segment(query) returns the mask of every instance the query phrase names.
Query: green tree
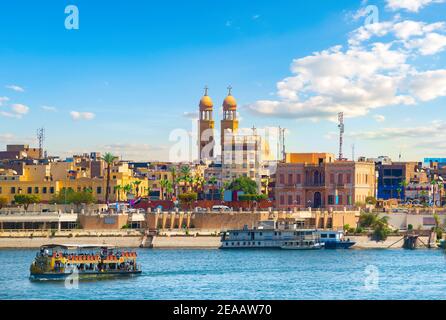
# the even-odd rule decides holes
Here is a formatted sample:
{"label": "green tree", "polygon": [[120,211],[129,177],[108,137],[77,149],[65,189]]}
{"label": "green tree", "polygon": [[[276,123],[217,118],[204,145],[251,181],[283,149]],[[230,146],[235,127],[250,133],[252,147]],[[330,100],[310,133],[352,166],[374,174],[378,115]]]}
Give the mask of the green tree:
{"label": "green tree", "polygon": [[133,183],[135,187],[136,193],[136,198],[137,196],[138,198],[139,194],[140,187],[139,187],[142,182],[141,180],[137,180],[133,182]]}
{"label": "green tree", "polygon": [[105,201],[107,205],[109,201],[110,183],[110,178],[111,168],[117,158],[117,157],[112,154],[107,152],[104,155],[101,159],[105,162],[107,166],[106,168],[107,172],[106,179],[106,190]]}
{"label": "green tree", "polygon": [[162,179],[159,181],[160,185],[160,200],[164,200],[164,193],[169,185],[169,180],[165,179]]}
{"label": "green tree", "polygon": [[231,190],[232,191],[242,191],[246,194],[258,194],[258,187],[256,182],[248,177],[241,176],[241,177],[234,179],[230,184],[227,189]]}
{"label": "green tree", "polygon": [[191,209],[192,205],[193,202],[197,200],[198,196],[197,193],[193,192],[189,192],[187,193],[183,193],[179,195],[179,199],[181,202],[182,203],[186,204],[189,209]]}
{"label": "green tree", "polygon": [[8,204],[7,198],[5,197],[0,197],[0,209],[1,209]]}
{"label": "green tree", "polygon": [[365,212],[360,215],[359,223],[359,227],[373,229],[372,238],[377,241],[382,241],[386,240],[388,236],[391,231],[388,225],[388,217],[379,217],[378,214]]}
{"label": "green tree", "polygon": [[437,181],[434,179],[433,178],[430,182],[430,183],[432,186],[432,196],[433,206],[434,208],[436,203],[435,200],[436,200],[435,196],[436,190],[436,186],[438,185],[438,181]]}
{"label": "green tree", "polygon": [[16,204],[23,205],[26,212],[30,204],[39,203],[40,201],[40,200],[39,196],[35,195],[19,194],[14,196],[14,201]]}
{"label": "green tree", "polygon": [[83,191],[76,192],[70,188],[67,189],[63,188],[59,193],[52,198],[51,202],[59,204],[73,204],[77,205],[86,204],[91,204],[97,202],[93,195],[92,189],[87,189]]}
{"label": "green tree", "polygon": [[120,196],[121,192],[123,189],[124,188],[120,185],[116,185],[115,187],[114,185],[114,190],[117,195],[117,201],[120,202]]}
{"label": "green tree", "polygon": [[404,191],[404,201],[408,200],[407,199],[406,193],[405,191],[409,184],[405,179],[401,181],[399,185],[401,190],[401,191],[399,192]]}
{"label": "green tree", "polygon": [[177,196],[176,191],[177,193],[177,170],[175,166],[173,166],[168,170],[170,170],[172,177],[172,186],[174,195]]}
{"label": "green tree", "polygon": [[133,185],[131,184],[127,184],[123,186],[123,190],[126,196],[126,198],[128,194],[132,193],[133,189]]}

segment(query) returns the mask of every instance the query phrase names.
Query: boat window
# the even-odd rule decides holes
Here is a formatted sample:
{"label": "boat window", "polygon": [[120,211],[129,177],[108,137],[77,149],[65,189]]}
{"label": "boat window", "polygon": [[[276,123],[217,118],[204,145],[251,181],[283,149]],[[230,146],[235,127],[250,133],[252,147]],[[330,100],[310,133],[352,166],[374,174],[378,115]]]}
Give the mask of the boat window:
{"label": "boat window", "polygon": [[332,238],[336,238],[336,235],[334,234],[330,234],[329,237]]}
{"label": "boat window", "polygon": [[321,236],[320,234],[321,238],[327,238],[327,234],[321,234]]}

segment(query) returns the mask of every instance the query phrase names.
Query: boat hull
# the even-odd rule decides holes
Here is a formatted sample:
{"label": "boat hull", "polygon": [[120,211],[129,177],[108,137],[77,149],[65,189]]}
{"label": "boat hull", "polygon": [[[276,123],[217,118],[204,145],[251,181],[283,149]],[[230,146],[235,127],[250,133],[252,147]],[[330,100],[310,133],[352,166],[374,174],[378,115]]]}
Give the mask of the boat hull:
{"label": "boat hull", "polygon": [[[78,274],[79,280],[100,279],[104,279],[120,277],[128,277],[140,275],[143,271],[131,271],[127,272],[90,272],[86,273],[80,272]],[[68,278],[74,274],[72,273],[40,273],[38,274],[30,274],[30,280],[34,281],[57,280],[64,280]]]}
{"label": "boat hull", "polygon": [[325,249],[348,249],[353,246],[356,242],[350,241],[339,241],[341,242],[333,241],[327,241],[329,242],[325,242]]}

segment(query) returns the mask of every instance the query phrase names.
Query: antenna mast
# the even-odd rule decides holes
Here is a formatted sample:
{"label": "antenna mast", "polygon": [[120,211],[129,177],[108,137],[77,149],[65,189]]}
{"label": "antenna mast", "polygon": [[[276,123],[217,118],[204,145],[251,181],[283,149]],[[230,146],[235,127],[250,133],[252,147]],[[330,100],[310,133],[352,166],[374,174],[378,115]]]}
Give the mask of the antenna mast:
{"label": "antenna mast", "polygon": [[37,138],[39,146],[39,158],[42,159],[43,157],[43,145],[45,138],[45,131],[43,127],[37,130]]}
{"label": "antenna mast", "polygon": [[338,126],[340,135],[339,136],[339,159],[337,160],[343,160],[343,150],[342,152],[343,147],[343,143],[344,125],[344,116],[343,112],[339,112],[341,113],[338,113],[338,119],[339,123]]}

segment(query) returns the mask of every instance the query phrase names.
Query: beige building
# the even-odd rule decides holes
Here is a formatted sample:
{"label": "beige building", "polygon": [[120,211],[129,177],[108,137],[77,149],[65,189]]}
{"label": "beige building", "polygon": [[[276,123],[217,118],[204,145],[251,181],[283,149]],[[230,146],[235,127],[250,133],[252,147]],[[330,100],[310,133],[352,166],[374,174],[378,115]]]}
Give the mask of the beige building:
{"label": "beige building", "polygon": [[375,167],[374,163],[370,162],[336,161],[334,154],[324,153],[314,153],[300,154],[287,154],[285,162],[280,162],[277,167],[275,191],[276,207],[280,209],[305,208],[305,207],[320,208],[328,208],[339,209],[345,207],[351,207],[359,202],[364,203],[367,197],[375,195],[376,186]]}
{"label": "beige building", "polygon": [[[38,195],[42,202],[48,202],[57,194],[65,189],[71,189],[77,192],[91,190],[95,199],[100,202],[104,202],[106,193],[106,167],[104,164],[101,177],[92,176],[91,172],[88,168],[78,165],[74,162],[50,162],[45,164],[30,164],[24,165],[23,175],[17,175],[11,170],[0,172],[0,197],[5,197],[10,204],[14,200],[14,196],[18,194]],[[147,189],[149,180],[136,178],[126,162],[119,162],[111,167],[110,182],[110,191],[109,201],[125,200],[131,196],[136,196],[136,186],[133,186],[133,190],[127,195],[124,191],[117,191],[115,186],[133,185],[133,183],[138,180],[142,182],[138,187],[138,194],[141,195],[142,190]]]}

